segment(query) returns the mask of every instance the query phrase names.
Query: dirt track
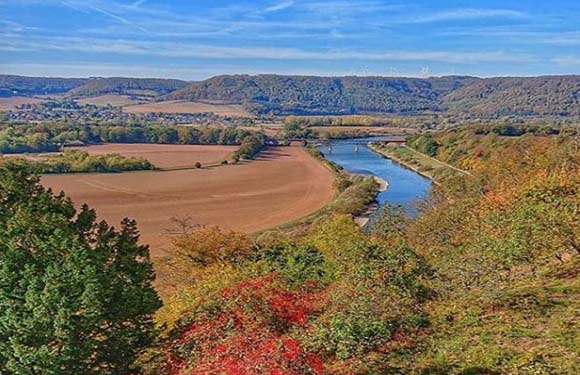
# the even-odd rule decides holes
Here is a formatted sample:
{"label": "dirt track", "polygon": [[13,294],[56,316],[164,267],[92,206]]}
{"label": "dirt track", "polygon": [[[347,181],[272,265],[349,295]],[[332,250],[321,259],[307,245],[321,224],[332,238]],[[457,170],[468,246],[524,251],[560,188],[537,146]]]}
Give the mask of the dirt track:
{"label": "dirt track", "polygon": [[86,203],[97,209],[100,218],[116,224],[125,216],[136,218],[142,233],[142,242],[151,244],[153,256],[164,255],[171,238],[165,233],[172,228],[171,217],[191,216],[195,224],[216,225],[249,233],[276,226],[304,216],[324,206],[333,196],[333,176],[326,168],[300,148],[288,147],[271,149],[265,152],[259,160],[242,164],[198,170],[185,170],[161,172],[142,172],[110,174],[54,175],[43,177],[43,183],[58,191],[63,190],[78,204]]}

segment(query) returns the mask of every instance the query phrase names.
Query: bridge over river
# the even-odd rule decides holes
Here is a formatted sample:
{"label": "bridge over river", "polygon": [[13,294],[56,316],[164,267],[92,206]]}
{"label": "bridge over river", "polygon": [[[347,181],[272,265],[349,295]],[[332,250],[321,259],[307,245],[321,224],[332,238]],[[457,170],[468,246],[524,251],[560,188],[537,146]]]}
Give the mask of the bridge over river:
{"label": "bridge over river", "polygon": [[[406,140],[406,135],[385,135],[369,138],[363,138],[341,139],[340,142],[343,145],[366,145],[370,142],[375,141],[404,144]],[[314,145],[327,144],[336,141],[331,139],[313,139],[297,138],[287,139],[292,144],[303,144]]]}

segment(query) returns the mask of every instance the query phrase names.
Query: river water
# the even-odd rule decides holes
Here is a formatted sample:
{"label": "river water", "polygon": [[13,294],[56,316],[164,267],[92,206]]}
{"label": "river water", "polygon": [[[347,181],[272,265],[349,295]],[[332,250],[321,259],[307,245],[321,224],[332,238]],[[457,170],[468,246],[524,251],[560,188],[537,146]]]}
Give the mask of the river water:
{"label": "river water", "polygon": [[[387,190],[379,193],[377,200],[382,207],[387,203],[402,206],[407,213],[412,216],[416,216],[416,203],[427,196],[431,188],[431,181],[417,173],[389,159],[385,158],[369,149],[367,143],[381,138],[374,138],[366,138],[339,140],[330,141],[329,145],[320,146],[319,150],[324,153],[326,158],[342,166],[349,173],[377,176],[388,182],[389,186]],[[354,140],[358,145],[358,152],[355,148]]]}

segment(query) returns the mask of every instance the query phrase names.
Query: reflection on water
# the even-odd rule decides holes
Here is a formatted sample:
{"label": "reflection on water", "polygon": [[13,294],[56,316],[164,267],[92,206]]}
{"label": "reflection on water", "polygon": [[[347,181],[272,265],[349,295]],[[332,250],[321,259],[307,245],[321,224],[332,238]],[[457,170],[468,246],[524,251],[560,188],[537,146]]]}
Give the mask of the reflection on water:
{"label": "reflection on water", "polygon": [[431,189],[431,181],[415,172],[377,154],[369,149],[366,145],[368,141],[381,139],[379,138],[364,138],[353,140],[335,140],[326,145],[318,147],[324,154],[326,158],[344,167],[347,172],[360,174],[377,176],[389,182],[389,187],[386,191],[379,193],[377,198],[382,207],[386,202],[391,204],[403,206],[407,213],[413,216],[417,213],[414,203],[425,198]]}

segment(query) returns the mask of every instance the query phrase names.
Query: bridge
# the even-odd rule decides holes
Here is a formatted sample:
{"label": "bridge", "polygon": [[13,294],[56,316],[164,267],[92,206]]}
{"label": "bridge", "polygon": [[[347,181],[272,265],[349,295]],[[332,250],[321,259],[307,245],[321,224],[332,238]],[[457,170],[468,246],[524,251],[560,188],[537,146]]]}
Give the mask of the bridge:
{"label": "bridge", "polygon": [[[397,143],[405,143],[407,137],[403,136],[382,136],[380,137],[371,137],[374,138],[374,139],[369,142],[378,142]],[[362,145],[365,145],[369,143],[368,139],[360,139],[355,138],[351,139],[346,139],[342,140],[342,143],[345,144]]]}
{"label": "bridge", "polygon": [[[378,142],[397,143],[401,144],[406,142],[406,136],[402,135],[387,135],[385,136],[374,136],[372,142]],[[309,145],[322,143],[325,144],[331,141],[331,139],[316,139],[294,138],[286,140],[292,144],[303,144],[305,143]],[[344,144],[361,145],[365,145],[369,143],[369,139],[351,138],[353,139],[341,139],[342,143]]]}

